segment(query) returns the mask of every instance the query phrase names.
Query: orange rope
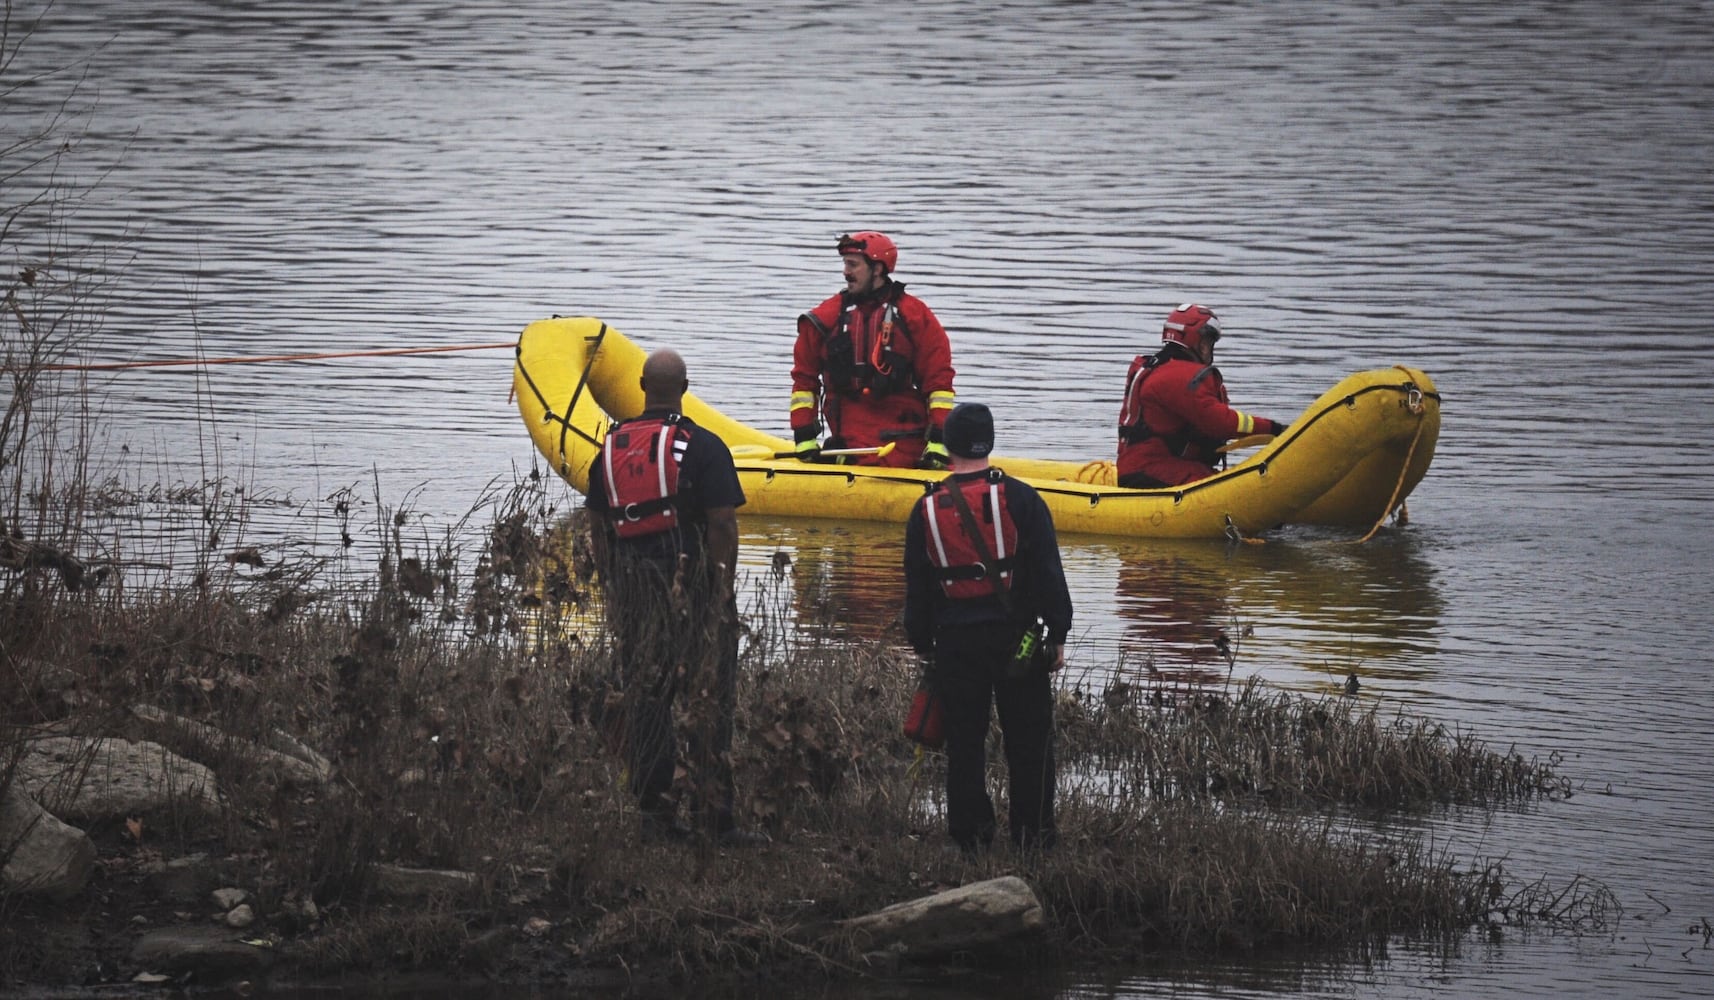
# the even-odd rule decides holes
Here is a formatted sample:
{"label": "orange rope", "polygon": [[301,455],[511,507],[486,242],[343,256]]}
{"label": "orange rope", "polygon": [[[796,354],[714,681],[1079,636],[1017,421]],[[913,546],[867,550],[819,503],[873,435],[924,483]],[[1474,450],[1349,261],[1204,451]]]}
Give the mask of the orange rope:
{"label": "orange rope", "polygon": [[1366,543],[1376,534],[1387,518],[1393,513],[1404,484],[1423,426],[1420,416],[1413,438],[1402,466],[1398,481],[1380,518],[1374,525],[1356,544]]}
{"label": "orange rope", "polygon": [[408,355],[500,349],[510,349],[516,346],[515,342],[491,344],[417,348],[385,349],[381,350],[199,359],[178,359],[80,365],[67,364],[45,365],[43,371],[99,371],[159,367],[234,364]]}
{"label": "orange rope", "polygon": [[[1404,508],[1404,504],[1399,499],[1416,447],[1419,441],[1423,427],[1422,417],[1425,409],[1421,394],[1412,383],[1407,383],[1410,389],[1406,402],[1406,407],[1418,420],[1398,481],[1380,518],[1356,544],[1366,543],[1376,534],[1387,518],[1397,510]],[[1412,376],[1417,373],[1405,366],[1395,364],[1394,368]],[[1399,523],[1403,523],[1402,517]]]}

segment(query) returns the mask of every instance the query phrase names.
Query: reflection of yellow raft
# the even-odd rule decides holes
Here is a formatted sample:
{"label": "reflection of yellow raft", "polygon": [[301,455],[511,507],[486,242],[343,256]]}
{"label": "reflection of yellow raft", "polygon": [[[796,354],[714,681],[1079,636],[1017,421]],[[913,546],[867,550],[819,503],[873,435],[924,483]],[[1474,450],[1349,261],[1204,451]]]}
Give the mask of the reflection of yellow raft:
{"label": "reflection of yellow raft", "polygon": [[[1439,395],[1426,373],[1401,367],[1354,373],[1325,393],[1292,422],[1286,433],[1237,464],[1207,479],[1185,486],[1144,490],[1117,488],[1111,461],[1078,462],[994,456],[993,463],[1034,485],[1047,502],[1060,531],[1145,537],[1216,537],[1233,533],[1248,535],[1291,522],[1370,528],[1399,506],[1427,471],[1439,433]],[[519,337],[514,387],[522,416],[538,449],[575,489],[586,492],[590,467],[610,422],[640,413],[643,400],[638,378],[645,353],[615,330],[595,318],[557,318],[531,323]],[[771,457],[792,443],[733,420],[691,395],[685,396],[684,413],[731,445],[747,500],[743,513],[903,522],[927,484],[946,474],[929,471],[812,464]]]}

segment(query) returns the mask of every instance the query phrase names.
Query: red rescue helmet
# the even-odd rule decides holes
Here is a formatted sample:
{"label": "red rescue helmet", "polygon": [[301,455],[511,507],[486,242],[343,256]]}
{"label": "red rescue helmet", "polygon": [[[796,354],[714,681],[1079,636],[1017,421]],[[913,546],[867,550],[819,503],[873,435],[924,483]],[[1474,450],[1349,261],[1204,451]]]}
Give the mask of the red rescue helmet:
{"label": "red rescue helmet", "polygon": [[889,275],[896,267],[898,258],[897,247],[889,237],[882,233],[874,231],[862,231],[840,236],[837,245],[838,252],[841,256],[854,253],[874,263],[880,264]]}
{"label": "red rescue helmet", "polygon": [[1211,309],[1194,303],[1182,304],[1168,316],[1163,329],[1162,342],[1181,345],[1193,353],[1198,353],[1205,342],[1211,347],[1223,333],[1218,318]]}

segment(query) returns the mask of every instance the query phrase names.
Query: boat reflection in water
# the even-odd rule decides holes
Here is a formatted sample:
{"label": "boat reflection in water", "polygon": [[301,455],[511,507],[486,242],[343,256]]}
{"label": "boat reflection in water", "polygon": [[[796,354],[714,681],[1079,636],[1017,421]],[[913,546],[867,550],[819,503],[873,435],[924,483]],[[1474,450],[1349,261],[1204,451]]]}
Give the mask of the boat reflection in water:
{"label": "boat reflection in water", "polygon": [[798,628],[814,630],[826,638],[857,642],[905,642],[901,617],[904,595],[903,570],[903,527],[876,523],[786,518],[740,518],[741,567],[751,582],[752,592],[740,594],[740,611],[748,611],[755,600],[774,600],[789,580],[792,614]]}
{"label": "boat reflection in water", "polygon": [[[1305,689],[1342,685],[1353,672],[1361,678],[1421,678],[1437,649],[1442,600],[1418,537],[1391,529],[1360,545],[1346,533],[1294,528],[1290,534],[1259,544],[1179,540],[1131,540],[1066,534],[1059,541],[1077,611],[1068,664],[1092,683],[1116,669],[1165,681],[1212,683],[1259,673],[1274,684]],[[781,597],[788,582],[795,625],[836,641],[901,642],[903,528],[870,522],[771,518],[740,518],[743,571],[755,593],[740,597],[743,609],[765,592]],[[1233,661],[1221,650],[1222,635]]]}
{"label": "boat reflection in water", "polygon": [[1382,533],[1364,544],[1336,534],[1302,533],[1257,544],[1161,541],[1111,544],[1118,575],[1113,611],[1125,624],[1114,640],[1113,661],[1151,661],[1155,671],[1170,679],[1209,681],[1258,673],[1279,684],[1301,688],[1343,683],[1350,676],[1404,678],[1422,677],[1438,647],[1438,621],[1443,608],[1431,565],[1419,554],[1417,540],[1402,532]]}

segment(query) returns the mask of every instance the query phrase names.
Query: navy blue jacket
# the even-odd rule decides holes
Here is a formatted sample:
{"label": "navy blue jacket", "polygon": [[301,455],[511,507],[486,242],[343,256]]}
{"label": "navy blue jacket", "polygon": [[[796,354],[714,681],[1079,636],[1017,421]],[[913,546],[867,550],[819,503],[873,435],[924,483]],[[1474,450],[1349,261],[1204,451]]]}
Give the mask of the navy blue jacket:
{"label": "navy blue jacket", "polygon": [[[957,601],[947,599],[930,558],[921,502],[913,507],[906,529],[904,564],[906,584],[904,626],[912,648],[925,657],[933,652],[936,631],[945,627],[1006,624],[1021,630],[1027,618],[1040,617],[1048,626],[1048,643],[1062,646],[1071,630],[1073,610],[1050,511],[1033,487],[1008,475],[1002,478],[1006,506],[1016,529],[1018,541],[1011,600],[1016,615],[1009,617],[997,596]],[[988,475],[985,470],[959,474],[960,479]]]}

